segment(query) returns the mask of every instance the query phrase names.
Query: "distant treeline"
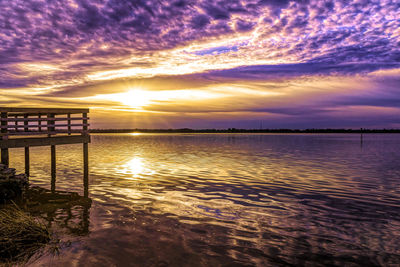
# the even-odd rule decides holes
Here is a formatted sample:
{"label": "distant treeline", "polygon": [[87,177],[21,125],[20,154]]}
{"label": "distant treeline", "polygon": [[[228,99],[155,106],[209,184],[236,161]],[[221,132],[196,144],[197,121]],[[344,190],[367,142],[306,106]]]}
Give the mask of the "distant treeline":
{"label": "distant treeline", "polygon": [[239,129],[235,128],[221,129],[191,129],[187,128],[177,129],[141,129],[135,128],[137,129],[91,129],[90,132],[93,133],[132,133],[136,132],[141,133],[400,133],[400,129]]}

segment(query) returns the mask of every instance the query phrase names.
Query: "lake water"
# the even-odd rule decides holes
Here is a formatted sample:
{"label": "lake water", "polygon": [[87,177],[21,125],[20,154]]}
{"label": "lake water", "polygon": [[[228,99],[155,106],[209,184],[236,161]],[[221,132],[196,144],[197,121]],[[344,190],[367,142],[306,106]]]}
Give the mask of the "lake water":
{"label": "lake water", "polygon": [[[130,134],[108,135],[92,135],[92,142],[89,147],[90,167],[90,197],[93,203],[86,210],[72,204],[46,215],[56,237],[61,240],[59,255],[46,254],[28,263],[33,266],[257,266],[388,266],[400,264],[400,134],[365,134],[362,143],[358,134],[147,134],[136,135]],[[82,145],[57,146],[57,189],[82,193]],[[31,184],[50,189],[50,147],[31,148]],[[12,149],[10,165],[23,173],[23,149]]]}

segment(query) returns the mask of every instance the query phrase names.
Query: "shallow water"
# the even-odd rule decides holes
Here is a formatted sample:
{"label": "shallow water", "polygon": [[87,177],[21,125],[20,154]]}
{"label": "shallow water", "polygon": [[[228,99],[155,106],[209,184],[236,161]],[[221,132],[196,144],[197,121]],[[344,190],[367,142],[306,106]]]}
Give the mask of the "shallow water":
{"label": "shallow water", "polygon": [[[57,266],[233,266],[237,265],[260,266],[353,266],[400,265],[400,134],[365,134],[362,143],[358,134],[169,134],[144,134],[140,135],[120,134],[116,135],[93,135],[89,149],[90,163],[90,197],[93,203],[87,208],[71,205],[46,215],[54,233],[61,241],[60,255],[46,254],[29,262],[32,266],[52,265]],[[57,189],[82,193],[82,145],[57,146]],[[50,189],[50,147],[31,148],[31,184]],[[11,166],[23,173],[23,149],[13,149],[11,153]]]}

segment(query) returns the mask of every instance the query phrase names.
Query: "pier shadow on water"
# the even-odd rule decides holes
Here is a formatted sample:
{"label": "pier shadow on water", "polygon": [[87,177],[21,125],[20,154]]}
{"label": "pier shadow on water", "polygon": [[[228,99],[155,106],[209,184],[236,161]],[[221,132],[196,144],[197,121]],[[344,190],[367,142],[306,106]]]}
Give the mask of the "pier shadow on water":
{"label": "pier shadow on water", "polygon": [[72,192],[50,190],[39,187],[30,187],[18,204],[23,209],[33,216],[38,218],[48,225],[49,228],[56,227],[64,229],[67,233],[80,236],[87,235],[89,232],[89,212],[91,205],[91,198],[81,197],[78,193]]}
{"label": "pier shadow on water", "polygon": [[[16,199],[14,203],[0,206],[0,209],[9,213],[16,209],[16,210],[30,215],[31,218],[49,232],[50,239],[48,244],[44,246],[45,242],[35,250],[28,254],[22,252],[23,258],[14,255],[9,259],[5,258],[0,259],[0,267],[5,260],[7,264],[11,264],[19,262],[25,262],[32,263],[39,257],[44,254],[57,255],[62,248],[71,246],[71,240],[84,236],[89,235],[89,213],[92,202],[90,198],[81,196],[77,193],[73,192],[50,190],[35,186],[27,188],[23,195]],[[29,242],[25,245],[22,237],[21,241],[16,240],[15,242],[7,243],[1,243],[4,244],[14,246],[17,244],[22,244],[19,250],[23,250],[24,245],[30,246]],[[2,250],[7,251],[11,248],[2,248]]]}

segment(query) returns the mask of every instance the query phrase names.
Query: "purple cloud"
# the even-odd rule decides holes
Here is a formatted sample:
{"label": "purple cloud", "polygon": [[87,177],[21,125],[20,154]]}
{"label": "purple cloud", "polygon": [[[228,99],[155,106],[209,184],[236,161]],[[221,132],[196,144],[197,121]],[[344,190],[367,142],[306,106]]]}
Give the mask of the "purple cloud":
{"label": "purple cloud", "polygon": [[[263,25],[259,25],[262,35],[268,36],[274,34],[298,37],[300,42],[286,54],[293,54],[303,51],[305,59],[313,59],[313,54],[317,56],[316,60],[329,58],[342,61],[359,60],[369,60],[374,57],[399,60],[398,50],[399,37],[394,35],[400,23],[394,15],[398,15],[399,4],[394,1],[377,2],[365,1],[361,4],[357,1],[352,2],[344,1],[335,2],[329,1],[294,1],[284,0],[264,1],[249,1],[245,4],[238,0],[213,2],[188,0],[184,1],[118,1],[114,0],[102,1],[98,0],[60,1],[17,1],[0,1],[1,14],[0,19],[1,64],[6,64],[20,61],[66,59],[70,57],[89,56],[111,57],[115,54],[119,55],[121,49],[129,53],[140,51],[144,53],[176,47],[206,37],[217,36],[234,32],[244,32],[252,30],[259,22],[259,17],[266,15]],[[114,48],[105,55],[96,50],[96,45],[109,44]],[[268,19],[268,9],[272,17],[276,8],[284,12],[278,18],[280,23],[272,23],[276,18]],[[319,55],[318,50],[325,46],[335,49]],[[247,18],[245,20],[233,18],[236,13]],[[387,19],[382,15],[389,12],[393,18]],[[235,23],[234,29],[229,25],[228,20]],[[340,53],[339,58],[332,55]],[[349,16],[356,17],[352,21]],[[369,19],[374,15],[374,20]]]}
{"label": "purple cloud", "polygon": [[[178,88],[188,88],[187,79],[196,78],[195,87],[231,82],[268,82],[279,79],[286,80],[320,76],[365,76],[374,71],[400,68],[400,2],[393,0],[374,1],[370,0],[345,1],[289,0],[220,0],[216,1],[190,0],[151,1],[147,0],[124,1],[114,0],[48,0],[42,1],[30,0],[0,1],[0,94],[6,95],[10,89],[53,88],[41,94],[43,98],[56,97],[91,96],[96,93],[117,92],[114,86],[122,82],[135,84],[142,83],[158,87],[152,81],[174,80],[179,84]],[[294,107],[281,102],[279,108],[252,106],[239,110],[251,112],[270,112],[275,114],[290,115],[314,113],[326,114],[327,107],[352,106],[396,107],[400,103],[397,91],[399,81],[396,77],[386,78],[380,81],[382,86],[374,88],[373,95],[363,94],[356,96],[338,94],[331,99],[318,102],[318,106],[301,105]],[[133,68],[147,70],[151,77],[120,77],[103,80],[90,79],[91,74],[106,71],[129,70]],[[193,73],[151,74],[152,70],[175,68],[192,68],[195,63],[206,67]],[[212,66],[221,66],[217,70]]]}

